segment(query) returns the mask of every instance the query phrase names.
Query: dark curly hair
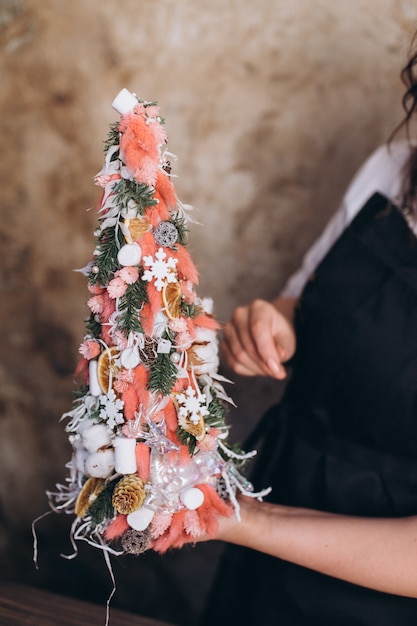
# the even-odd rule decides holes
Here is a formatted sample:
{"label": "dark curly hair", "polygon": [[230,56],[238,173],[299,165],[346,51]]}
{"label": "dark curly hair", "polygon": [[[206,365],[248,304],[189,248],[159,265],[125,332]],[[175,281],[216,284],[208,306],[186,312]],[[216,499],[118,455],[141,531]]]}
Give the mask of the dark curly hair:
{"label": "dark curly hair", "polygon": [[[407,63],[401,73],[401,78],[406,90],[402,99],[402,104],[405,114],[403,119],[391,135],[390,141],[400,130],[405,129],[408,140],[410,140],[410,122],[417,114],[417,31],[413,38],[411,46],[411,52]],[[411,149],[410,157],[407,166],[404,179],[402,205],[405,209],[417,215],[417,146]]]}

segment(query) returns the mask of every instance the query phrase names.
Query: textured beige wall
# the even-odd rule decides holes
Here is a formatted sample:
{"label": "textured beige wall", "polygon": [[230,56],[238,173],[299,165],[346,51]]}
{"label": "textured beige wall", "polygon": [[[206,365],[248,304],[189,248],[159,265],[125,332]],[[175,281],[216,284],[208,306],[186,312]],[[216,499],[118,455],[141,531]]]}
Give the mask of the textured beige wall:
{"label": "textured beige wall", "polygon": [[[41,0],[0,0],[0,9],[1,247],[0,480],[1,526],[0,552],[8,544],[7,535],[27,528],[33,516],[45,509],[44,489],[63,477],[63,460],[69,454],[59,415],[70,406],[71,376],[86,314],[86,288],[84,278],[70,271],[88,261],[93,247],[94,212],[97,190],[90,179],[102,166],[102,145],[109,123],[117,118],[109,104],[120,88],[126,87],[146,99],[157,99],[166,118],[171,150],[180,157],[175,166],[178,196],[199,209],[198,218],[205,225],[192,227],[189,247],[201,271],[201,294],[214,296],[218,317],[226,320],[237,303],[275,294],[337,205],[345,185],[366,154],[385,140],[401,116],[399,71],[404,62],[412,32],[417,28],[417,4],[412,0],[198,0]],[[267,381],[237,381],[233,394],[242,408],[231,417],[245,423],[234,430],[240,436],[279,389]],[[19,577],[20,561],[15,558],[13,569]]]}

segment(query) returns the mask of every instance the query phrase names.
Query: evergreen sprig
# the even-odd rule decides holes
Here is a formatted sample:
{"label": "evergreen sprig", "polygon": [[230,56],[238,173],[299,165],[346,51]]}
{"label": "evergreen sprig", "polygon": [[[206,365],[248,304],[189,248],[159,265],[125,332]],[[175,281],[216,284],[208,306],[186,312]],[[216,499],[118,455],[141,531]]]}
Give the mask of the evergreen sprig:
{"label": "evergreen sprig", "polygon": [[190,455],[193,456],[197,443],[197,439],[190,433],[189,433],[180,426],[178,426],[176,430],[176,434],[179,442],[183,445],[187,446],[189,450]]}
{"label": "evergreen sprig", "polygon": [[91,516],[91,525],[96,526],[102,524],[105,520],[112,519],[114,515],[114,509],[112,501],[113,492],[120,479],[114,480],[108,483],[90,506],[87,513]]}
{"label": "evergreen sprig", "polygon": [[[119,124],[120,123],[116,122],[110,125],[109,130],[107,138],[104,142],[104,152],[107,153],[110,148],[114,146],[119,144]],[[112,160],[114,160],[119,156],[116,152],[112,157]]]}
{"label": "evergreen sprig", "polygon": [[122,179],[114,185],[113,190],[116,196],[116,204],[119,210],[120,211],[129,209],[128,205],[132,202],[135,203],[138,214],[142,216],[146,208],[157,204],[157,201],[154,197],[154,189],[145,184],[136,182],[135,180]]}
{"label": "evergreen sprig", "polygon": [[[138,102],[144,105],[145,108],[152,106],[157,106],[159,102],[155,101],[145,101],[139,98],[138,97]],[[158,120],[161,124],[165,124],[165,118],[158,116]]]}
{"label": "evergreen sprig", "polygon": [[89,418],[92,420],[99,421],[103,421],[102,417],[101,419],[100,417],[100,413],[102,408],[99,404],[98,406],[90,411]]}
{"label": "evergreen sprig", "polygon": [[89,318],[86,321],[86,328],[90,336],[95,339],[99,339],[101,337],[101,333],[102,327],[100,321],[97,321],[94,313],[91,313]]}
{"label": "evergreen sprig", "polygon": [[127,337],[130,332],[143,333],[143,329],[140,316],[142,306],[148,302],[148,299],[145,282],[140,277],[135,283],[128,285],[125,293],[119,300],[119,307],[120,315],[118,319],[118,327]]}
{"label": "evergreen sprig", "polygon": [[208,406],[209,414],[205,418],[205,422],[212,427],[217,428],[224,428],[225,424],[225,418],[228,411],[227,407],[224,401],[223,401],[217,397],[215,390],[213,387],[210,390],[212,395],[212,399]]}
{"label": "evergreen sprig", "polygon": [[180,305],[180,316],[195,319],[200,316],[202,312],[202,308],[192,303],[185,302],[184,300],[181,300]]}
{"label": "evergreen sprig", "polygon": [[178,371],[176,366],[170,359],[170,354],[158,353],[157,357],[150,367],[150,373],[148,385],[148,390],[155,392],[160,392],[164,395],[169,395],[176,381]]}
{"label": "evergreen sprig", "polygon": [[177,243],[178,243],[184,246],[187,244],[188,236],[188,232],[187,223],[185,219],[181,217],[177,214],[170,220],[175,226],[178,232],[178,238]]}
{"label": "evergreen sprig", "polygon": [[176,333],[169,328],[167,328],[164,333],[163,336],[164,339],[166,339],[172,343],[174,343],[176,338]]}
{"label": "evergreen sprig", "polygon": [[138,98],[138,102],[141,104],[143,104],[145,108],[152,106],[157,106],[158,102],[156,100],[154,101],[146,101],[140,98]]}
{"label": "evergreen sprig", "polygon": [[108,284],[114,271],[119,267],[117,259],[117,255],[120,248],[124,243],[123,235],[120,228],[108,227],[101,232],[97,247],[97,255],[95,256],[94,265],[99,269],[95,274],[92,270],[89,274],[89,281],[94,284],[98,283],[104,286]]}
{"label": "evergreen sprig", "polygon": [[89,391],[89,387],[86,385],[82,385],[80,388],[72,391],[72,394],[74,398],[74,402],[81,401]]}

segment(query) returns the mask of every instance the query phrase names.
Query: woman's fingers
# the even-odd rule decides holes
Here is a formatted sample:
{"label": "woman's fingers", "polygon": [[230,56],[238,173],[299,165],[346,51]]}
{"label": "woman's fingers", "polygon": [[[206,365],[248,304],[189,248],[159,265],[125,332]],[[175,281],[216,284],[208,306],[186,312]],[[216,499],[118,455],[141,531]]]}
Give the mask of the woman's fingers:
{"label": "woman's fingers", "polygon": [[236,308],[231,321],[225,326],[224,333],[223,351],[226,362],[236,373],[249,376],[266,375],[281,379],[285,378],[286,374],[285,368],[282,366],[279,345],[274,334],[278,328],[276,319],[281,317],[278,311],[270,303],[260,300],[255,300],[250,306]]}
{"label": "woman's fingers", "polygon": [[222,349],[225,360],[230,367],[237,373],[241,375],[251,376],[260,375],[265,375],[264,368],[250,355],[255,351],[249,346],[250,340],[245,335],[245,331],[236,327],[233,323],[229,323],[224,328]]}
{"label": "woman's fingers", "polygon": [[256,359],[262,366],[266,370],[268,375],[281,379],[285,378],[286,372],[282,364],[282,356],[279,349],[281,315],[270,303],[260,300],[255,300],[250,307],[249,312],[249,323],[250,331],[256,350]]}

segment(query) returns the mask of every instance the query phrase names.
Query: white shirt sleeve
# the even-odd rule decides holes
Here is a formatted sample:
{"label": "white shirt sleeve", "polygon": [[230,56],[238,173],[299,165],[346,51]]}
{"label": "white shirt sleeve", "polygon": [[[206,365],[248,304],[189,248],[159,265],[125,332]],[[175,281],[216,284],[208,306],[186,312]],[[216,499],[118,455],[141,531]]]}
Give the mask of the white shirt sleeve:
{"label": "white shirt sleeve", "polygon": [[404,175],[404,169],[410,154],[410,144],[405,141],[390,144],[390,146],[383,145],[373,153],[359,170],[353,179],[347,190],[339,208],[330,220],[321,235],[307,252],[304,257],[300,269],[289,278],[280,295],[284,297],[299,297],[307,281],[326,254],[367,201],[374,193],[378,192],[385,196],[394,203],[400,198]]}

